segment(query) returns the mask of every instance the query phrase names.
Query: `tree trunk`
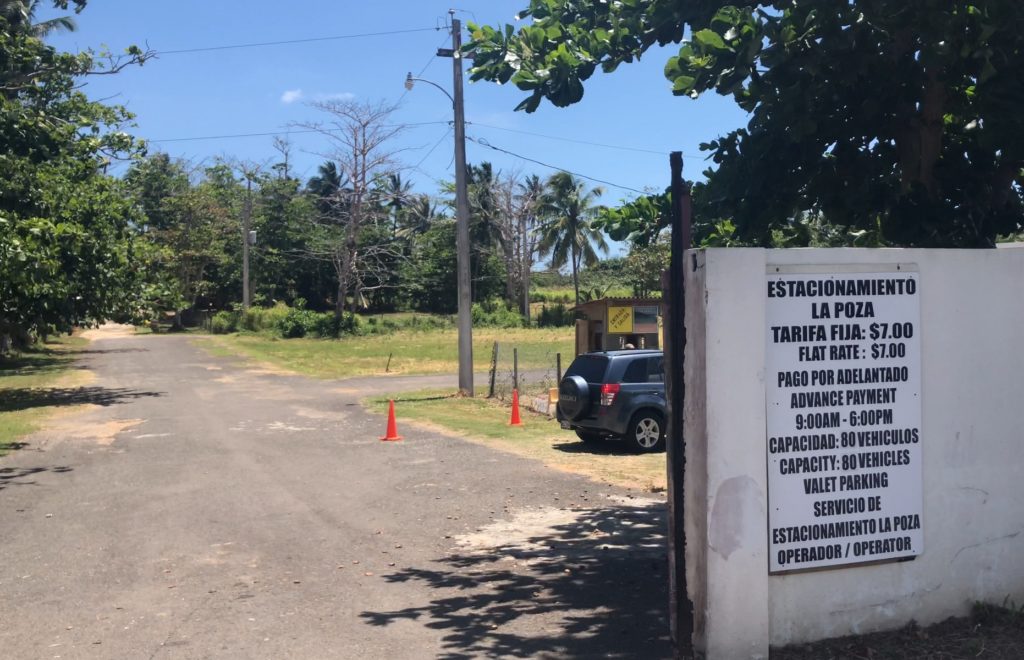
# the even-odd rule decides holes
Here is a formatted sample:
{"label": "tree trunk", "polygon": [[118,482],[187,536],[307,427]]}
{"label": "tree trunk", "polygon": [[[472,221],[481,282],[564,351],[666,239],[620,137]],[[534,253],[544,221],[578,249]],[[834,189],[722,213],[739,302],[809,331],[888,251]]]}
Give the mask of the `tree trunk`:
{"label": "tree trunk", "polygon": [[517,282],[520,278],[516,277],[515,272],[517,265],[514,259],[510,259],[506,261],[507,278],[506,281],[506,299],[509,306],[511,307],[515,305],[517,297]]}
{"label": "tree trunk", "polygon": [[578,262],[576,254],[577,251],[575,243],[573,243],[571,251],[572,270],[575,296],[575,303],[577,307],[580,303],[579,283],[578,270]]}
{"label": "tree trunk", "polygon": [[339,281],[336,294],[337,297],[335,307],[335,318],[342,318],[344,311],[344,304],[347,293],[343,284]]}
{"label": "tree trunk", "polygon": [[919,112],[911,117],[909,122],[897,139],[902,191],[909,192],[915,184],[920,185],[927,193],[929,197],[934,199],[940,194],[935,177],[935,167],[940,158],[943,144],[944,116],[947,98],[945,87],[938,72],[932,69],[926,72],[927,81],[923,90]]}
{"label": "tree trunk", "polygon": [[526,214],[522,214],[520,221],[520,238],[521,242],[520,255],[520,263],[519,267],[521,275],[520,279],[521,293],[521,303],[522,313],[528,326],[531,322],[529,289],[530,283],[530,275],[531,267],[529,249],[529,238],[527,234],[527,225]]}

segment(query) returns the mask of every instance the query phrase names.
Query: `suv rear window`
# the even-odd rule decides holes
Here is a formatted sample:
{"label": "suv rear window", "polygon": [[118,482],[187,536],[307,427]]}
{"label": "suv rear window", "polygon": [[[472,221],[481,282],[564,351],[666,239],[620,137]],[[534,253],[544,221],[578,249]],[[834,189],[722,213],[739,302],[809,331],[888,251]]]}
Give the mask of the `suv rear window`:
{"label": "suv rear window", "polygon": [[580,376],[585,379],[588,383],[598,383],[602,382],[609,361],[606,356],[601,356],[581,355],[576,358],[565,373],[565,376]]}
{"label": "suv rear window", "polygon": [[657,356],[658,357],[641,358],[635,360],[629,364],[623,376],[623,382],[628,383],[636,383],[663,382],[663,357]]}

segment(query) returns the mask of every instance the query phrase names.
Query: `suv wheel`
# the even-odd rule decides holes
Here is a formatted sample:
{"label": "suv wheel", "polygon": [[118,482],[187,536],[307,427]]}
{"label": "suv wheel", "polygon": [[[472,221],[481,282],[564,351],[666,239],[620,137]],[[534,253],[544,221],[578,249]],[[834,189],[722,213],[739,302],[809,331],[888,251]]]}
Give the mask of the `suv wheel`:
{"label": "suv wheel", "polygon": [[635,414],[631,420],[625,438],[635,450],[642,452],[652,452],[663,451],[665,447],[665,432],[664,419],[660,412],[652,410],[644,410]]}
{"label": "suv wheel", "polygon": [[578,437],[582,442],[587,443],[594,443],[598,442],[602,440],[601,434],[589,431],[585,431],[577,429],[575,432]]}

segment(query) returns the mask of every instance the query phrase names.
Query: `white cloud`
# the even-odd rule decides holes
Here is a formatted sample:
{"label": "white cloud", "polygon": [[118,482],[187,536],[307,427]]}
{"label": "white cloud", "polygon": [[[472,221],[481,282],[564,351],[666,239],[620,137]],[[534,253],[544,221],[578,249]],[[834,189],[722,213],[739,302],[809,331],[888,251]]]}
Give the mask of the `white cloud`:
{"label": "white cloud", "polygon": [[302,89],[296,89],[294,90],[288,90],[283,93],[280,99],[282,103],[289,104],[293,103],[301,99],[303,95]]}

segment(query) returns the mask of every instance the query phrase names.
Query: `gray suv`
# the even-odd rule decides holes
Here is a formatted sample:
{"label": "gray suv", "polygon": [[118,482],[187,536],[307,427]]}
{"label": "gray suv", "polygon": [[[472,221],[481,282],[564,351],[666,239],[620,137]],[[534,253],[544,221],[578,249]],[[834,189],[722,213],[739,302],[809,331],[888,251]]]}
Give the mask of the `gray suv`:
{"label": "gray suv", "polygon": [[573,429],[580,439],[586,442],[597,441],[607,437],[618,437],[624,439],[636,450],[644,452],[664,451],[665,445],[665,419],[664,358],[661,350],[622,350],[592,352],[577,356],[566,372],[559,385],[559,399],[555,414],[563,429]]}

